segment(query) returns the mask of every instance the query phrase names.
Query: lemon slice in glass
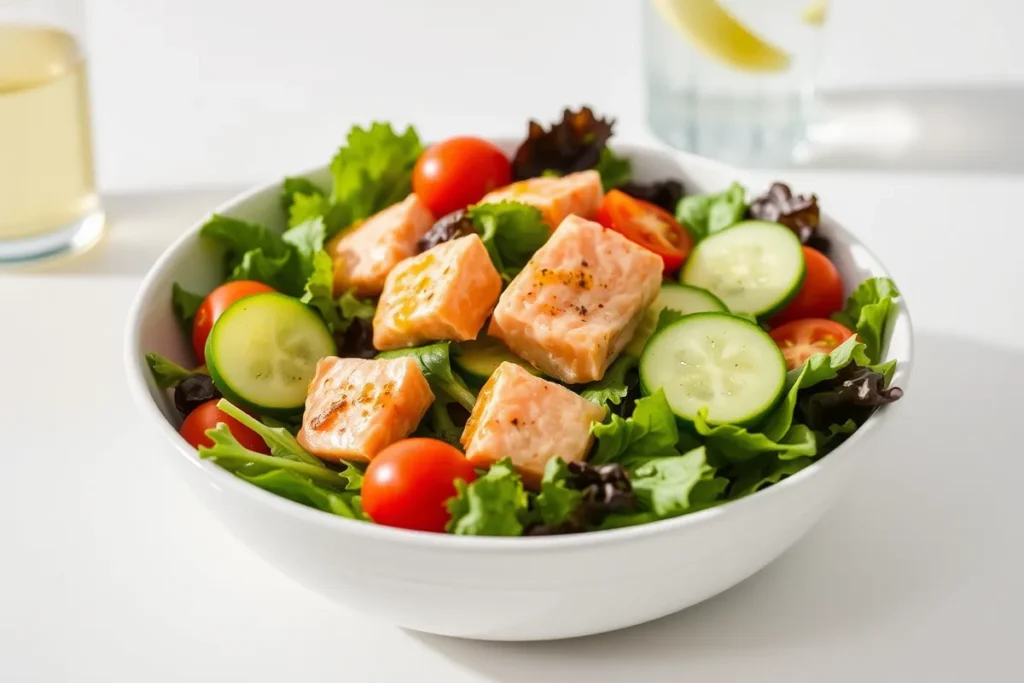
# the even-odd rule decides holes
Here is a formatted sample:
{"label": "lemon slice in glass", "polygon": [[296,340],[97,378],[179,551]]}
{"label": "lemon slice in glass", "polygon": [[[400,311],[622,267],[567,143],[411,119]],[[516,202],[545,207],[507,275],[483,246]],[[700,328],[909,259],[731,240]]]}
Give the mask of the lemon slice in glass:
{"label": "lemon slice in glass", "polygon": [[652,0],[655,8],[664,20],[685,36],[699,49],[707,55],[740,70],[759,72],[783,72],[790,66],[790,58],[787,53],[757,36],[740,23],[721,6],[717,0]]}
{"label": "lemon slice in glass", "polygon": [[825,21],[827,17],[828,4],[828,0],[812,0],[810,4],[806,6],[802,13],[801,17],[804,23],[814,26],[821,26]]}

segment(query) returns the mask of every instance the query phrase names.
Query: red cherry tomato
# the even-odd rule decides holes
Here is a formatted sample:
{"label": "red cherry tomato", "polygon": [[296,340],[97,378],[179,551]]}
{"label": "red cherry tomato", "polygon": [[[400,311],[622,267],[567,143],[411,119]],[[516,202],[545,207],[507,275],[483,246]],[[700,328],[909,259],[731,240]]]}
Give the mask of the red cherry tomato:
{"label": "red cherry tomato", "polygon": [[789,322],[772,330],[769,334],[780,348],[790,370],[800,368],[808,358],[819,353],[828,353],[855,334],[839,323],[827,319],[811,318]]}
{"label": "red cherry tomato", "polygon": [[186,417],[179,431],[182,436],[188,443],[197,448],[201,445],[211,447],[215,444],[206,434],[206,430],[216,427],[219,423],[225,423],[231,433],[243,447],[259,453],[270,454],[270,449],[259,435],[255,432],[217,408],[218,399],[213,399],[198,406]]}
{"label": "red cherry tomato", "polygon": [[837,269],[826,256],[814,249],[806,246],[803,249],[806,266],[805,278],[801,287],[794,299],[779,313],[768,321],[771,326],[781,325],[787,322],[807,318],[827,318],[843,308],[844,303],[842,279]]}
{"label": "red cherry tomato", "polygon": [[455,479],[461,479],[468,483],[477,479],[474,468],[460,451],[448,444],[438,440],[426,438],[412,438],[399,441],[382,450],[370,463],[365,472],[361,494],[364,511],[378,524],[414,530],[443,532],[450,516],[446,506],[447,500],[456,494]]}
{"label": "red cherry tomato", "polygon": [[597,219],[604,227],[618,232],[630,240],[659,255],[664,263],[664,271],[668,273],[679,269],[692,247],[693,241],[687,230],[668,212],[658,206],[632,197],[618,190],[611,190],[605,196],[598,210]]}
{"label": "red cherry tomato", "polygon": [[510,183],[512,174],[510,161],[500,148],[485,140],[474,137],[455,137],[430,146],[420,157],[415,166],[413,176],[413,190],[435,217],[440,217],[479,201],[490,191]]}
{"label": "red cherry tomato", "polygon": [[209,294],[197,310],[193,323],[192,332],[192,341],[194,350],[200,364],[205,364],[205,348],[207,339],[214,324],[223,312],[232,304],[242,298],[259,293],[274,292],[273,288],[259,282],[247,280],[241,280],[226,283],[218,287]]}

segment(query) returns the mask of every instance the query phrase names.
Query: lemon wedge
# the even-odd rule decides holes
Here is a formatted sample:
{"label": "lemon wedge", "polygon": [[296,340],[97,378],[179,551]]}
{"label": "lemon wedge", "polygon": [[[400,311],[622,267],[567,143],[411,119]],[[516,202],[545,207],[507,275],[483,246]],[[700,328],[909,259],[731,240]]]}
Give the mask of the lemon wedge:
{"label": "lemon wedge", "polygon": [[786,70],[790,64],[790,58],[787,53],[761,39],[741,24],[721,6],[717,0],[652,0],[654,6],[663,19],[685,36],[699,49],[707,55],[735,68],[747,71],[764,72],[778,72]]}
{"label": "lemon wedge", "polygon": [[828,4],[828,0],[813,0],[802,12],[801,17],[804,23],[814,26],[821,26],[825,21],[827,17]]}

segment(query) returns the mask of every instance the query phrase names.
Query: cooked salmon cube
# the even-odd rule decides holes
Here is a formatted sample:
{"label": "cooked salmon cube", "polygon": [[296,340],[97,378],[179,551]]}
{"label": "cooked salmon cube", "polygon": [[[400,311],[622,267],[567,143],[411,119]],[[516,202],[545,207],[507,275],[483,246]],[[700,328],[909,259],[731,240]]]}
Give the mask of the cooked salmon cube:
{"label": "cooked salmon cube", "polygon": [[297,439],[301,446],[323,460],[368,462],[387,446],[407,436],[415,429],[433,401],[434,396],[417,362],[412,357],[370,360],[353,358],[326,357],[320,360],[308,392],[303,420]]}
{"label": "cooked salmon cube", "polygon": [[410,194],[406,199],[381,211],[355,226],[340,233],[324,247],[334,260],[334,293],[338,296],[353,287],[359,296],[372,297],[381,294],[387,274],[399,263],[417,252],[417,242],[429,229],[436,220],[415,194]]}
{"label": "cooked salmon cube", "polygon": [[560,177],[541,177],[523,180],[493,191],[485,196],[479,203],[494,203],[502,201],[513,201],[531,205],[540,210],[546,223],[553,229],[560,224],[569,214],[575,214],[588,219],[593,219],[604,196],[599,173],[593,169]]}
{"label": "cooked salmon cube", "polygon": [[396,266],[388,276],[373,320],[373,342],[376,349],[384,350],[416,346],[428,341],[452,340],[461,341],[475,339],[495,306],[502,287],[502,278],[496,270],[480,237],[474,234],[443,243]]}
{"label": "cooked salmon cube", "polygon": [[661,283],[663,263],[660,257],[595,222],[569,215],[555,231],[547,243],[536,252],[526,266],[501,295],[487,333],[502,340],[511,350],[547,374],[568,383],[581,383],[601,379],[609,365],[629,341],[644,312],[657,295]]}
{"label": "cooked salmon cube", "polygon": [[538,486],[547,462],[553,456],[561,456],[566,462],[584,460],[592,443],[591,424],[605,419],[606,409],[587,400],[561,385],[534,376],[517,364],[505,361],[501,364],[484,385],[461,438],[468,459],[474,466],[485,468],[507,456],[511,458],[527,486],[534,488]]}

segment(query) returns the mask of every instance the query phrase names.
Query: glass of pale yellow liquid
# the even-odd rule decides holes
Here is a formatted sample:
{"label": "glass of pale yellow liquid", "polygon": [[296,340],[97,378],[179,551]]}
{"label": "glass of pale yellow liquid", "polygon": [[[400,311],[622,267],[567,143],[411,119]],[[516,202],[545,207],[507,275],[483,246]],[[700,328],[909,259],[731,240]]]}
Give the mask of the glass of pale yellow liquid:
{"label": "glass of pale yellow liquid", "polygon": [[85,56],[82,38],[84,0],[0,0],[0,262],[24,261],[81,250],[96,242],[102,234],[104,219],[95,184]]}

